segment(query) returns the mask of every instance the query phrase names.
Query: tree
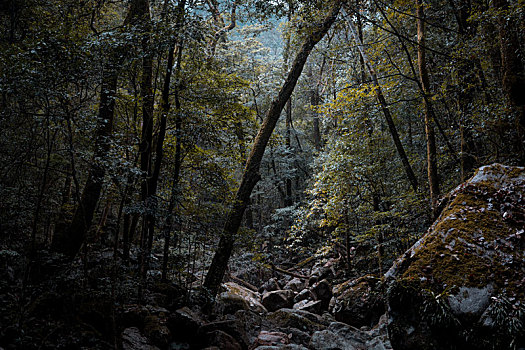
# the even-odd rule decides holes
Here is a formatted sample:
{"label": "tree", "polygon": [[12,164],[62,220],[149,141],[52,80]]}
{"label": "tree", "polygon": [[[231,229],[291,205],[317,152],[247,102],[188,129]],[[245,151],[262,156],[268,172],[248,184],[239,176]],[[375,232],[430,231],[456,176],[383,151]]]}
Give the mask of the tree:
{"label": "tree", "polygon": [[203,286],[213,298],[217,293],[231,255],[236,234],[240,226],[245,209],[249,202],[249,198],[253,189],[260,178],[259,169],[267,144],[283,109],[291,95],[308,57],[311,51],[327,32],[335,21],[342,4],[342,0],[336,0],[323,21],[313,26],[313,31],[307,35],[291,66],[289,73],[278,95],[272,102],[268,112],[255,139],[242,176],[240,185],[235,196],[233,207],[228,214],[220,239],[219,244],[209,269]]}
{"label": "tree", "polygon": [[425,41],[425,25],[424,6],[421,0],[416,0],[417,31],[418,35],[418,65],[423,96],[425,127],[427,150],[427,172],[433,216],[435,219],[437,216],[437,203],[440,192],[439,187],[437,164],[437,158],[436,143],[434,131],[434,125],[432,109],[430,100],[431,98],[430,86],[426,60]]}
{"label": "tree", "polygon": [[517,29],[512,16],[509,12],[509,5],[507,0],[495,0],[493,3],[494,8],[498,11],[498,26],[502,67],[503,72],[502,79],[502,85],[505,96],[511,108],[515,121],[514,123],[517,131],[516,140],[516,148],[519,155],[519,164],[525,165],[525,99],[524,95],[525,87],[525,69],[522,58],[519,56],[520,47]]}
{"label": "tree", "polygon": [[361,42],[353,23],[348,20],[349,27],[355,40],[358,44],[359,52],[366,66],[374,84],[376,97],[380,104],[386,121],[392,138],[398,154],[402,162],[408,180],[411,185],[415,193],[418,189],[418,181],[413,171],[403,146],[399,137],[399,135],[380,85],[375,71],[363,48],[363,43]]}
{"label": "tree", "polygon": [[[61,232],[56,232],[53,241],[53,249],[72,258],[76,255],[84,242],[87,232],[91,226],[93,218],[100,196],[106,171],[102,161],[108,154],[111,144],[110,140],[113,129],[116,94],[120,68],[126,57],[126,45],[114,47],[108,54],[107,62],[104,67],[100,92],[100,105],[97,118],[97,126],[95,138],[95,150],[92,164],[89,170],[86,183],[71,223],[68,227]],[[142,0],[134,0],[130,5],[124,23],[124,27],[132,26],[142,20],[145,15],[146,8]]]}

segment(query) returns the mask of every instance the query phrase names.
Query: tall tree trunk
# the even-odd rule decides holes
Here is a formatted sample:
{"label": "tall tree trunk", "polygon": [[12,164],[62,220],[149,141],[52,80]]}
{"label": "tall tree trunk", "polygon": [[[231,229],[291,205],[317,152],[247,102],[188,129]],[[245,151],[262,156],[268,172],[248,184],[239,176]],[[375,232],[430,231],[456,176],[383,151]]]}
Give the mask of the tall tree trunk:
{"label": "tall tree trunk", "polygon": [[[157,148],[157,161],[155,167],[153,178],[157,181],[159,176],[163,147],[162,147],[166,132],[167,116],[171,108],[169,101],[169,97],[173,63],[174,63],[175,49],[177,50],[177,61],[175,69],[175,81],[179,84],[183,46],[182,32],[185,12],[185,8],[186,0],[180,0],[178,6],[177,22],[176,26],[179,37],[176,43],[173,43],[169,50],[166,73],[162,93],[161,110],[162,108],[161,126]],[[176,133],[175,140],[176,144],[175,165],[172,181],[171,197],[168,206],[168,216],[163,230],[164,238],[164,242],[162,272],[162,280],[167,280],[169,253],[173,212],[177,201],[178,187],[181,164],[181,147],[180,132],[181,127],[180,100],[179,96],[180,92],[180,86],[176,85],[174,93],[176,112],[175,128]]]}
{"label": "tall tree trunk", "polygon": [[269,110],[255,139],[244,170],[239,188],[235,196],[233,207],[229,212],[220,239],[219,244],[205,279],[204,287],[212,298],[217,294],[231,255],[236,234],[238,230],[252,191],[254,187],[260,178],[259,169],[267,144],[274,129],[285,104],[291,96],[306,61],[312,49],[324,36],[335,21],[341,7],[343,0],[336,0],[323,22],[313,26],[313,31],[305,39],[293,63],[286,79],[278,95],[272,102]]}
{"label": "tall tree trunk", "polygon": [[[474,78],[475,73],[473,71],[475,64],[470,59],[460,59],[457,64],[459,92],[457,101],[459,114],[460,132],[460,144],[461,150],[460,155],[461,179],[463,181],[470,176],[478,165],[478,159],[479,151],[474,138],[471,107],[474,97],[474,86],[476,86]],[[448,1],[454,13],[457,22],[460,41],[467,42],[471,40],[474,35],[476,26],[470,21],[471,13],[471,0],[460,0],[457,7],[453,0]]]}
{"label": "tall tree trunk", "polygon": [[[286,117],[285,121],[286,129],[286,133],[285,144],[287,148],[287,151],[291,153],[292,149],[291,144],[291,137],[292,115],[292,97],[291,95],[286,103],[285,113]],[[293,204],[292,195],[292,180],[288,172],[285,179],[285,187],[284,206],[287,207],[291,206]],[[291,36],[288,36],[284,52],[284,57],[285,71],[288,71],[289,67],[291,44]],[[289,0],[288,5],[288,21],[290,21],[293,15],[294,9],[293,5]],[[292,163],[287,165],[291,167]],[[275,170],[275,164],[274,166],[274,172]]]}
{"label": "tall tree trunk", "polygon": [[[313,137],[314,147],[317,151],[321,151],[321,135],[319,117],[318,112],[314,110],[313,115]],[[317,86],[311,90],[310,103],[312,107],[316,108],[320,103],[320,99],[318,86]]]}
{"label": "tall tree trunk", "polygon": [[[101,194],[105,170],[101,160],[105,159],[110,149],[110,137],[112,137],[114,113],[119,71],[127,53],[127,48],[117,48],[108,54],[108,61],[103,68],[99,108],[97,119],[97,126],[95,134],[95,146],[94,157],[89,170],[86,183],[71,223],[68,228],[56,233],[52,245],[52,249],[73,258],[79,251],[91,226],[97,204]],[[135,23],[141,18],[142,0],[132,0],[124,22],[124,28]]]}
{"label": "tall tree trunk", "polygon": [[507,0],[494,0],[493,5],[498,10],[499,16],[499,33],[501,57],[502,69],[502,85],[505,96],[512,109],[515,119],[515,124],[517,132],[516,146],[520,165],[525,165],[525,68],[519,54],[520,50],[520,46],[518,34],[518,27],[509,12],[509,5]]}
{"label": "tall tree trunk", "polygon": [[153,57],[151,45],[151,40],[149,32],[151,28],[151,20],[149,4],[149,0],[139,0],[141,7],[140,11],[143,14],[141,23],[142,27],[142,40],[141,44],[143,57],[142,62],[142,74],[140,87],[142,103],[142,126],[141,141],[139,150],[140,156],[140,167],[142,175],[141,184],[141,200],[145,208],[145,212],[143,216],[140,245],[141,249],[140,259],[141,277],[144,282],[149,265],[149,258],[151,253],[154,231],[156,204],[154,194],[150,192],[150,184],[152,172],[153,138],[153,118],[154,106],[153,83]]}
{"label": "tall tree trunk", "polygon": [[72,222],[65,230],[57,231],[53,239],[52,245],[52,249],[73,258],[78,252],[84,241],[87,233],[91,225],[102,188],[105,174],[105,170],[101,160],[105,158],[110,148],[110,144],[109,139],[112,135],[113,121],[116,93],[118,78],[118,71],[122,62],[122,56],[114,52],[110,58],[104,69],[100,95],[100,105],[97,120],[97,127],[95,137],[95,146],[94,159],[89,170],[87,181],[83,190],[79,204],[74,213]]}
{"label": "tall tree trunk", "polygon": [[[443,129],[434,111],[432,102],[430,98],[423,87],[422,81],[415,79],[417,86],[421,93],[424,100],[425,108],[429,115],[430,120],[435,123],[446,145],[450,155],[456,163],[460,163],[455,151]],[[401,35],[397,29],[389,19],[383,8],[379,5],[378,8],[384,19],[389,25],[397,37],[402,48],[406,56],[408,64],[414,77],[418,76],[417,75],[410,52],[405,42],[405,38]],[[409,116],[409,145],[412,146],[412,123],[411,116]],[[424,49],[424,45],[420,46]]]}
{"label": "tall tree trunk", "polygon": [[380,104],[392,138],[398,154],[400,158],[408,180],[414,191],[417,192],[418,186],[418,181],[413,171],[403,146],[402,144],[391,114],[380,86],[374,69],[371,63],[363,49],[363,45],[359,37],[352,20],[348,20],[349,27],[358,45],[359,51],[368,70],[375,88],[376,97]]}
{"label": "tall tree trunk", "polygon": [[[292,113],[292,97],[290,97],[287,102],[286,105],[286,145],[288,152],[292,152],[291,139],[291,135]],[[285,199],[284,203],[285,207],[289,207],[293,204],[292,189],[292,179],[288,173],[285,180]],[[289,164],[290,168],[294,164]]]}
{"label": "tall tree trunk", "polygon": [[437,201],[440,193],[439,186],[437,166],[436,144],[435,139],[433,120],[430,108],[430,88],[428,72],[426,63],[425,40],[425,19],[424,8],[421,0],[417,0],[417,8],[416,12],[417,22],[418,50],[418,65],[421,84],[424,96],[423,101],[425,110],[424,115],[425,129],[427,145],[427,173],[429,185],[433,220],[437,215]]}

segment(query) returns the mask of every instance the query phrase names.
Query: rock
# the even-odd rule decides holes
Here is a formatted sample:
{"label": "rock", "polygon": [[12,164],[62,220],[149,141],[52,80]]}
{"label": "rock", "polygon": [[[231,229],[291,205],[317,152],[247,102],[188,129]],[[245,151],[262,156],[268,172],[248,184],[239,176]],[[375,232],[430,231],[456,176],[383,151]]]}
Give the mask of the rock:
{"label": "rock", "polygon": [[308,350],[307,348],[301,345],[293,344],[285,344],[287,345],[269,346],[265,346],[267,345],[257,347],[253,350]]}
{"label": "rock", "polygon": [[356,350],[356,347],[350,344],[342,337],[329,330],[322,330],[324,331],[315,332],[312,337],[309,346],[310,349],[323,350],[330,350],[334,349],[343,350]]}
{"label": "rock", "polygon": [[293,303],[294,293],[290,290],[275,290],[277,291],[268,292],[263,294],[262,301],[263,306],[270,312],[275,311],[282,308],[288,308],[292,307]]}
{"label": "rock", "polygon": [[291,290],[295,292],[298,292],[304,289],[305,288],[305,284],[301,279],[297,278],[294,278],[289,281],[286,284],[283,288],[283,289],[287,290]]}
{"label": "rock", "polygon": [[319,330],[325,329],[329,324],[323,317],[306,311],[289,309],[280,309],[280,310],[270,313],[267,318],[273,325],[283,329],[288,328],[294,328],[310,334]]}
{"label": "rock", "polygon": [[[339,349],[343,350],[366,349],[382,350],[391,349],[387,334],[381,330],[386,330],[386,326],[381,329],[376,329],[372,331],[364,331],[343,323],[333,321],[327,329],[320,331],[314,333],[310,342],[309,347],[311,349],[322,350]],[[384,320],[386,323],[386,318]]]}
{"label": "rock", "polygon": [[317,314],[321,314],[322,312],[321,302],[320,300],[314,301],[308,300],[304,300],[294,304],[293,309],[301,310],[306,311]]}
{"label": "rock", "polygon": [[264,293],[274,291],[282,289],[281,288],[276,278],[272,277],[259,288],[259,292],[263,294]]}
{"label": "rock", "polygon": [[222,285],[224,291],[219,295],[217,304],[218,306],[216,312],[220,314],[232,314],[239,310],[251,310],[260,313],[266,313],[267,311],[265,307],[259,302],[260,297],[259,293],[254,292],[234,282],[228,282]]}
{"label": "rock", "polygon": [[335,275],[335,271],[333,267],[333,264],[329,262],[322,264],[319,263],[315,265],[312,269],[308,283],[309,286],[312,286],[319,281],[323,280],[324,279],[331,279],[336,276]]}
{"label": "rock", "polygon": [[225,332],[218,330],[207,333],[208,343],[211,347],[216,347],[222,350],[242,350],[242,347],[232,336]]}
{"label": "rock", "polygon": [[[202,326],[199,331],[199,338],[201,338],[200,334],[205,337],[206,335],[215,331],[221,331],[228,334],[234,338],[243,348],[248,348],[255,340],[251,339],[246,329],[245,325],[241,324],[237,319],[230,315],[229,318],[230,319],[220,320],[208,323]],[[255,334],[254,338],[257,336]]]}
{"label": "rock", "polygon": [[244,338],[244,343],[248,345],[254,344],[258,335],[264,326],[270,324],[266,320],[262,318],[259,314],[249,310],[241,310],[236,312],[233,318],[235,322],[235,326],[238,331],[243,334]]}
{"label": "rock", "polygon": [[152,286],[152,290],[156,296],[154,299],[158,305],[160,305],[170,309],[170,310],[174,310],[182,306],[186,295],[186,290],[180,286],[174,283],[170,283],[158,282]]}
{"label": "rock", "polygon": [[86,293],[81,293],[76,296],[79,305],[75,313],[78,318],[84,323],[90,325],[103,335],[108,336],[112,333],[112,322],[109,311],[112,307],[112,302],[109,296],[102,293],[93,293],[91,296]]}
{"label": "rock", "polygon": [[152,315],[146,317],[144,323],[144,334],[156,345],[161,348],[165,348],[169,343],[170,338],[171,334],[167,326],[167,318],[158,316]]}
{"label": "rock", "polygon": [[256,340],[256,344],[259,346],[264,345],[281,345],[288,344],[289,342],[289,336],[286,334],[281,332],[277,332],[261,331]]}
{"label": "rock", "polygon": [[122,344],[123,350],[158,350],[159,348],[150,344],[148,339],[140,333],[139,329],[135,327],[131,327],[125,329],[122,334]]}
{"label": "rock", "polygon": [[296,328],[280,328],[280,330],[284,332],[290,336],[290,342],[294,344],[297,344],[306,346],[308,345],[311,338],[311,334]]}
{"label": "rock", "polygon": [[346,323],[355,327],[367,326],[371,327],[378,323],[379,319],[385,312],[385,303],[381,288],[381,281],[376,277],[369,275],[352,281],[348,281],[333,287],[334,301],[331,309],[337,321]]}
{"label": "rock", "polygon": [[[449,194],[449,203],[427,233],[402,256],[386,274],[388,286],[387,298],[390,320],[388,327],[393,347],[403,349],[439,349],[462,348],[468,349],[509,348],[517,333],[509,325],[519,320],[518,310],[525,304],[525,260],[523,256],[523,244],[525,209],[525,167],[509,167],[495,164],[480,168],[473,177]],[[488,320],[489,310],[497,310],[499,300],[508,300],[511,306],[506,308],[505,315],[497,324]],[[517,337],[513,345],[518,348],[525,346],[523,338]]]}
{"label": "rock", "polygon": [[311,291],[310,289],[303,289],[302,291],[297,294],[294,298],[294,303],[297,303],[303,300],[310,299],[315,299],[316,297]]}
{"label": "rock", "polygon": [[[230,270],[234,276],[253,285],[258,285],[262,281],[266,281],[273,277],[273,271],[264,267],[258,262],[258,258],[255,254],[250,252],[251,253],[244,253],[234,259],[231,259],[230,264]],[[262,290],[258,292],[264,292]]]}
{"label": "rock", "polygon": [[490,304],[490,300],[493,293],[493,286],[490,284],[481,288],[469,287],[460,287],[456,294],[450,295],[448,297],[448,302],[453,313],[464,321],[474,321],[480,317]]}
{"label": "rock", "polygon": [[327,310],[330,302],[330,300],[332,297],[332,289],[329,283],[329,282],[325,279],[314,284],[311,288],[312,293],[315,295],[316,299],[317,300],[321,301],[321,306],[322,310]]}
{"label": "rock", "polygon": [[175,340],[180,341],[188,341],[190,342],[195,341],[199,330],[204,324],[202,317],[196,312],[187,307],[184,307],[177,310],[171,314],[168,320],[168,325],[171,332],[176,338]]}

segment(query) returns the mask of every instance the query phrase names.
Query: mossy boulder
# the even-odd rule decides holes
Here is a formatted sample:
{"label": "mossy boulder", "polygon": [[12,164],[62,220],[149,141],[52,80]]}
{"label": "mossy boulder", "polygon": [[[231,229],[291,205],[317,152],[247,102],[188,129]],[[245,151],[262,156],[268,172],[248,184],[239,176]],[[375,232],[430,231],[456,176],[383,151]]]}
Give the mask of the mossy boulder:
{"label": "mossy boulder", "polygon": [[524,253],[525,201],[525,168],[495,164],[480,168],[472,178],[450,193],[449,202],[438,219],[424,236],[396,262],[386,275],[388,283],[389,331],[394,349],[465,349],[508,348],[512,345],[523,344],[523,314],[525,299],[525,257]]}

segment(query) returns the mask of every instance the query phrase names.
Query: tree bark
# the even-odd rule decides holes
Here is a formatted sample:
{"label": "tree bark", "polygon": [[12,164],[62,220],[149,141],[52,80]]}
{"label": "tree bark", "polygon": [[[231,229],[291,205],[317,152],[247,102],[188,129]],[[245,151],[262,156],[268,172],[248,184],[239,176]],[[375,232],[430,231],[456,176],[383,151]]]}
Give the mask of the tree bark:
{"label": "tree bark", "polygon": [[512,109],[515,119],[515,124],[517,131],[517,138],[516,143],[520,165],[525,165],[525,69],[521,57],[519,56],[520,48],[518,33],[518,27],[507,12],[509,11],[509,5],[507,0],[494,0],[493,5],[498,10],[499,16],[498,20],[499,24],[498,28],[499,32],[500,45],[502,69],[502,87],[506,98]]}
{"label": "tree bark", "polygon": [[[478,165],[478,160],[479,150],[474,139],[471,107],[474,97],[474,88],[476,84],[473,78],[475,74],[473,70],[476,65],[469,59],[460,59],[457,64],[459,92],[457,101],[459,114],[460,132],[460,160],[461,180],[463,181],[471,175]],[[471,40],[475,33],[475,26],[470,19],[471,15],[471,0],[460,0],[457,7],[453,0],[449,0],[449,4],[453,10],[458,26],[458,32],[460,40],[466,42]]]}
{"label": "tree bark", "polygon": [[159,140],[157,146],[157,158],[153,177],[157,182],[159,176],[163,147],[163,142],[165,137],[167,120],[167,116],[171,108],[169,101],[170,85],[174,60],[175,48],[177,51],[177,61],[175,69],[176,86],[174,93],[176,112],[175,128],[176,133],[175,140],[176,144],[175,161],[175,167],[172,180],[171,198],[168,207],[168,216],[163,230],[164,238],[164,242],[162,272],[162,280],[166,281],[167,277],[171,231],[173,213],[177,199],[179,181],[181,164],[181,142],[180,138],[181,120],[180,108],[181,108],[179,95],[180,91],[179,78],[180,80],[181,65],[183,46],[182,31],[184,19],[186,0],[181,0],[178,5],[177,23],[176,26],[179,36],[178,41],[171,46],[168,55],[167,67],[162,94],[161,109],[162,109],[161,126],[159,133]]}
{"label": "tree bark", "polygon": [[[106,157],[110,149],[110,139],[112,135],[115,104],[119,72],[127,54],[126,44],[125,47],[115,48],[108,56],[108,61],[103,68],[99,108],[97,119],[97,126],[95,134],[95,146],[94,157],[89,170],[86,183],[71,223],[68,228],[62,231],[56,232],[52,245],[52,249],[72,258],[77,254],[84,242],[87,233],[91,226],[98,201],[100,197],[105,173],[105,169],[101,161]],[[124,21],[124,27],[136,23],[142,16],[140,11],[142,0],[133,0]]]}
{"label": "tree bark", "polygon": [[[313,115],[313,139],[314,147],[317,151],[321,151],[321,135],[319,117],[318,112],[314,110]],[[315,108],[320,104],[320,98],[319,93],[317,85],[311,92],[310,101],[311,106]]]}
{"label": "tree bark", "polygon": [[154,107],[153,84],[153,55],[150,45],[151,41],[149,32],[151,27],[151,18],[148,0],[139,0],[141,6],[140,10],[143,15],[141,23],[143,27],[142,48],[143,59],[142,60],[142,74],[140,87],[142,102],[142,128],[140,150],[140,167],[142,175],[141,186],[141,200],[145,208],[145,212],[143,216],[140,247],[141,247],[141,275],[144,280],[148,268],[153,239],[155,219],[155,212],[156,206],[154,193],[150,192],[152,170],[151,161],[152,161],[153,137],[153,115]]}
{"label": "tree bark", "polygon": [[[287,102],[286,107],[286,146],[289,152],[293,151],[292,150],[291,141],[291,135],[292,113],[292,99],[291,95]],[[292,189],[292,179],[290,178],[290,174],[287,174],[285,181],[285,198],[284,203],[285,207],[289,207],[293,204]],[[294,165],[289,163],[290,167]]]}
{"label": "tree bark", "polygon": [[434,123],[431,112],[430,97],[430,86],[428,72],[426,63],[425,40],[425,21],[424,7],[421,0],[416,0],[417,10],[416,9],[417,25],[418,47],[418,65],[421,84],[424,96],[423,101],[425,110],[424,115],[425,130],[427,145],[427,173],[430,192],[431,204],[433,219],[437,217],[437,201],[440,193],[439,186],[437,164],[437,157],[436,144],[434,130]]}
{"label": "tree bark", "polygon": [[267,144],[274,129],[285,104],[291,96],[306,61],[312,49],[324,36],[335,21],[343,1],[336,0],[323,22],[313,26],[313,32],[306,37],[293,63],[286,79],[278,95],[273,101],[256,137],[247,161],[235,199],[233,206],[229,212],[220,239],[219,244],[205,279],[204,287],[211,297],[215,297],[224,276],[231,255],[236,234],[239,228],[245,209],[249,202],[250,195],[254,187],[260,178],[259,169]]}
{"label": "tree bark", "polygon": [[100,96],[100,105],[97,120],[97,127],[95,137],[95,147],[94,158],[89,171],[87,181],[83,190],[80,201],[74,213],[72,222],[65,230],[56,232],[52,243],[52,249],[65,255],[72,258],[78,253],[85,239],[87,232],[91,226],[96,208],[102,189],[105,170],[101,160],[105,158],[110,148],[109,138],[112,134],[115,102],[115,96],[118,80],[118,71],[122,62],[122,57],[114,52],[110,58],[104,69],[103,74]]}

